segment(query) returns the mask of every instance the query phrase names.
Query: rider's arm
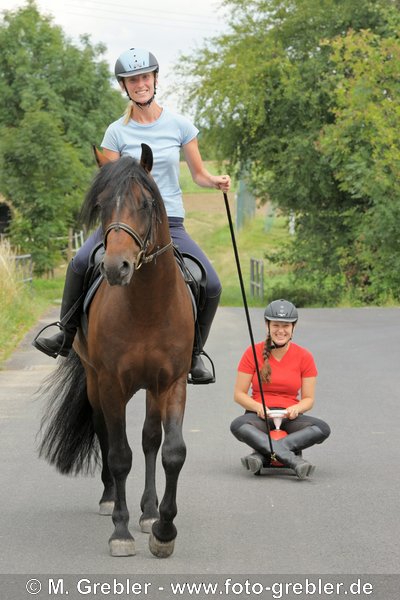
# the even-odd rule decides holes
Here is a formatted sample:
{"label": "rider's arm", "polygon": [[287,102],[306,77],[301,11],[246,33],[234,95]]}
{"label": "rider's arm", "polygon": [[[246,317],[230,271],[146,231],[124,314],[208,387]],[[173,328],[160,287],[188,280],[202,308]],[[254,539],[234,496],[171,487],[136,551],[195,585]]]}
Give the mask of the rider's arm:
{"label": "rider's arm", "polygon": [[115,151],[110,150],[105,148],[104,147],[102,152],[105,157],[111,161],[115,161],[119,159],[120,157],[120,153]]}
{"label": "rider's arm", "polygon": [[205,169],[203,161],[199,151],[197,138],[195,138],[183,146],[183,150],[186,162],[187,162],[193,181],[198,185],[202,187],[219,189],[226,192],[229,191],[230,185],[230,177],[227,175],[215,176],[211,174]]}
{"label": "rider's arm", "polygon": [[287,414],[289,419],[294,419],[300,414],[304,413],[310,410],[313,406],[314,402],[316,381],[316,377],[307,377],[302,379],[301,394],[301,400],[294,405],[290,406],[287,410]]}

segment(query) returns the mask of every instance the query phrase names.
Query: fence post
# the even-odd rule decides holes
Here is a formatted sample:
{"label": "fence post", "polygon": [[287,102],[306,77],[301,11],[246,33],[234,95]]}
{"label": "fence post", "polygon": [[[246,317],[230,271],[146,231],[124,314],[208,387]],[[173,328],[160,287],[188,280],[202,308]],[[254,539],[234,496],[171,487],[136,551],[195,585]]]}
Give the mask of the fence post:
{"label": "fence post", "polygon": [[68,230],[68,236],[67,255],[67,260],[68,264],[70,263],[73,257],[73,230],[74,229],[70,228]]}
{"label": "fence post", "polygon": [[27,254],[23,255],[17,255],[13,257],[16,267],[17,272],[20,271],[22,279],[18,280],[23,283],[29,283],[32,287],[33,277],[33,263],[31,254]]}
{"label": "fence post", "polygon": [[250,291],[251,297],[255,297],[260,298],[263,302],[264,298],[264,265],[263,260],[251,258],[250,261]]}

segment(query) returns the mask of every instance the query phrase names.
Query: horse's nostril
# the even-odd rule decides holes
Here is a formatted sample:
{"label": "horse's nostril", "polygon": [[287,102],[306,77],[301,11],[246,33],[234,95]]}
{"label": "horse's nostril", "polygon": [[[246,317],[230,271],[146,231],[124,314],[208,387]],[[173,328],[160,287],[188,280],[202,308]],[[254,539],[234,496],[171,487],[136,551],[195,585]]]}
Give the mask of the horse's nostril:
{"label": "horse's nostril", "polygon": [[130,264],[127,260],[123,261],[122,262],[120,270],[121,274],[125,274],[129,273],[130,269]]}

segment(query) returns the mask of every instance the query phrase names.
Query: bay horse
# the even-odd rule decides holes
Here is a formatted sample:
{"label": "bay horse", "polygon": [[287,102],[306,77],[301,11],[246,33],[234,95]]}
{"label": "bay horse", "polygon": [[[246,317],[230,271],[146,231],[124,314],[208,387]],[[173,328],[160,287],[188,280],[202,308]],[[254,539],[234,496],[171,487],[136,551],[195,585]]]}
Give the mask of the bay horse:
{"label": "bay horse", "polygon": [[[86,196],[82,209],[82,215],[88,227],[101,220],[104,237],[105,254],[100,267],[104,278],[89,308],[87,335],[79,328],[70,356],[62,360],[41,391],[48,400],[48,408],[42,420],[39,452],[62,473],[71,474],[93,470],[101,455],[104,490],[100,502],[100,514],[111,514],[115,528],[109,541],[110,554],[114,556],[135,555],[135,542],[128,528],[129,515],[126,500],[126,480],[132,466],[132,454],[126,434],[126,405],[138,390],[146,389],[146,412],[142,435],[142,443],[145,459],[145,488],[141,500],[140,530],[150,533],[149,544],[151,553],[159,558],[172,555],[177,531],[173,522],[177,512],[176,500],[178,477],[185,460],[186,452],[182,429],[186,397],[187,375],[190,369],[194,332],[194,314],[189,292],[174,255],[165,207],[158,189],[150,174],[153,158],[151,149],[143,143],[141,161],[125,156],[114,162],[108,161],[99,151],[95,151],[100,168]],[[156,458],[162,442],[162,462],[166,480],[164,495],[159,507],[155,483]]]}

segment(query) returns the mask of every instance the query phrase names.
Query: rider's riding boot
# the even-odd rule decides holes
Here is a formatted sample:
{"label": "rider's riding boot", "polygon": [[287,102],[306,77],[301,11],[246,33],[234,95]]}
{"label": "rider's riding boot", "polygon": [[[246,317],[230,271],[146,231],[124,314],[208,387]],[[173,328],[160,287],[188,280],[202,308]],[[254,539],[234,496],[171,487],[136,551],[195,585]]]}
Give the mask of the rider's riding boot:
{"label": "rider's riding boot", "polygon": [[205,306],[199,313],[197,319],[197,323],[195,339],[192,357],[191,367],[188,380],[189,383],[198,384],[206,384],[215,382],[215,376],[206,367],[201,357],[201,353],[208,337],[215,314],[218,306],[221,293],[221,291],[217,296],[206,299]]}
{"label": "rider's riding boot", "polygon": [[[60,332],[49,338],[39,337],[32,342],[35,347],[49,356],[55,358],[59,355],[64,356],[68,355],[73,343],[77,328],[80,323],[80,310],[81,306],[77,306],[76,309],[65,324],[63,328]],[[79,274],[74,271],[70,262],[67,269],[60,315],[61,321],[79,299],[83,292],[84,276]]]}
{"label": "rider's riding boot", "polygon": [[254,473],[258,472],[263,467],[270,465],[271,453],[269,443],[269,441],[265,433],[261,431],[252,425],[248,424],[244,424],[234,434],[237,439],[247,444],[256,451],[251,454],[241,459],[243,466]]}
{"label": "rider's riding boot", "polygon": [[296,453],[317,443],[321,443],[326,437],[317,425],[312,425],[294,432],[281,439],[274,441],[273,448],[277,459],[283,464],[293,469],[299,479],[304,479],[315,471],[315,467],[296,454]]}

